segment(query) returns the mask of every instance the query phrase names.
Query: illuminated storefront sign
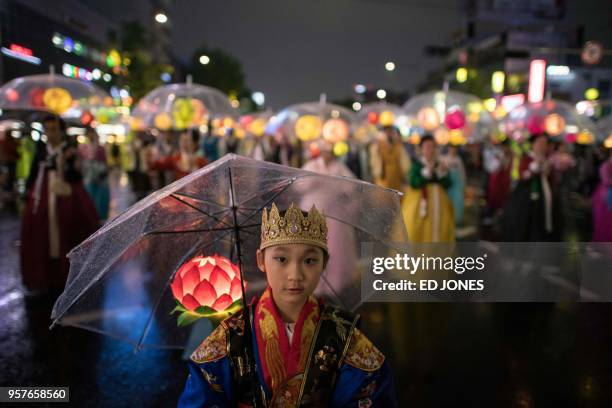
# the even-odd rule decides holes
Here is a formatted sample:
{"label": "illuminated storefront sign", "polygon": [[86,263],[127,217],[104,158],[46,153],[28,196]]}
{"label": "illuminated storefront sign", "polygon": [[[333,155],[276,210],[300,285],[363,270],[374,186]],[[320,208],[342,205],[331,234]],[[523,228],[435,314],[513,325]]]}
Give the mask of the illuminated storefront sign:
{"label": "illuminated storefront sign", "polygon": [[65,63],[62,66],[62,71],[63,75],[72,78],[82,79],[87,81],[91,81],[103,79],[106,82],[110,82],[111,78],[110,74],[105,73],[98,69],[90,70]]}
{"label": "illuminated storefront sign", "polygon": [[1,48],[1,52],[5,55],[9,57],[17,59],[36,65],[41,65],[41,59],[33,55],[33,51],[29,48],[13,43],[14,44],[10,44],[9,48],[3,47]]}

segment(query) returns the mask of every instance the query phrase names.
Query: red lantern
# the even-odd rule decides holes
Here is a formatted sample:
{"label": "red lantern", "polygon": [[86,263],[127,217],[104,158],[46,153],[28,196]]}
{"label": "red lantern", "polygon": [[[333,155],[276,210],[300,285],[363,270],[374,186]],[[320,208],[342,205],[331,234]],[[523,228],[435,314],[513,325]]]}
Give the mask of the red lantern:
{"label": "red lantern", "polygon": [[81,123],[86,126],[88,126],[93,121],[94,117],[89,111],[85,111],[81,116]]}
{"label": "red lantern", "polygon": [[543,118],[537,115],[532,115],[534,116],[529,117],[526,124],[528,132],[531,134],[538,134],[543,133],[545,129],[544,125],[544,121]]}
{"label": "red lantern", "polygon": [[16,90],[11,88],[6,91],[6,97],[8,101],[12,102],[16,102],[19,98],[19,94]]}
{"label": "red lantern", "polygon": [[368,122],[371,124],[377,124],[379,119],[378,114],[377,112],[369,112],[367,116]]}
{"label": "red lantern", "polygon": [[459,109],[452,109],[446,114],[445,119],[445,124],[448,129],[451,130],[461,129],[465,126],[466,120],[465,114]]}
{"label": "red lantern", "polygon": [[186,262],[179,268],[171,285],[172,294],[178,302],[189,311],[194,311],[201,307],[208,307],[218,312],[222,312],[230,306],[237,300],[241,298],[242,292],[240,282],[240,273],[238,267],[230,262],[227,258],[217,255],[207,257],[199,256]]}
{"label": "red lantern", "polygon": [[29,96],[31,105],[35,108],[42,108],[45,106],[43,98],[45,91],[44,89],[40,88],[35,88],[30,91]]}

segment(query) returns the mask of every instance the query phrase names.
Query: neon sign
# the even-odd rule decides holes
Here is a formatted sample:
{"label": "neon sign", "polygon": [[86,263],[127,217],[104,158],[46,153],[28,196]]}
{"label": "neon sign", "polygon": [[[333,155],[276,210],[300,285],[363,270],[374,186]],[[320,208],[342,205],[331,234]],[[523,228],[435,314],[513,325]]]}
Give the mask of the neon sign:
{"label": "neon sign", "polygon": [[36,65],[41,65],[41,59],[33,55],[33,51],[26,47],[17,44],[11,43],[9,47],[10,48],[2,47],[1,52],[5,55],[9,57],[17,59]]}

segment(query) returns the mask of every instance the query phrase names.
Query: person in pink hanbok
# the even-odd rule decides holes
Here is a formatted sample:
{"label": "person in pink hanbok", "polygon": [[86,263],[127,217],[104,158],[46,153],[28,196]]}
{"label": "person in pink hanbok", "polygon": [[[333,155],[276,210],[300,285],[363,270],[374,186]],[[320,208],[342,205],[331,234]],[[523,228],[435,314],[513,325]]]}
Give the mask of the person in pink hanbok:
{"label": "person in pink hanbok", "polygon": [[600,182],[594,193],[592,202],[593,210],[593,241],[598,242],[612,242],[612,149],[609,149],[609,158],[599,168]]}

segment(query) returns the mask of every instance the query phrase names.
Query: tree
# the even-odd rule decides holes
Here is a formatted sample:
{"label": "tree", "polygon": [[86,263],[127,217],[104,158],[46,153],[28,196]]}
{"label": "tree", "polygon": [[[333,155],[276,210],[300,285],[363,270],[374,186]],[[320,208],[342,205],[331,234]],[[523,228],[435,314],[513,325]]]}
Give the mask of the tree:
{"label": "tree", "polygon": [[[195,51],[189,63],[189,70],[193,78],[194,82],[213,87],[227,93],[230,97],[239,98],[244,95],[248,91],[245,85],[245,79],[241,63],[238,59],[226,52],[218,48],[213,49],[203,46]],[[202,56],[207,56],[209,60],[208,64],[203,64],[199,61]]]}

